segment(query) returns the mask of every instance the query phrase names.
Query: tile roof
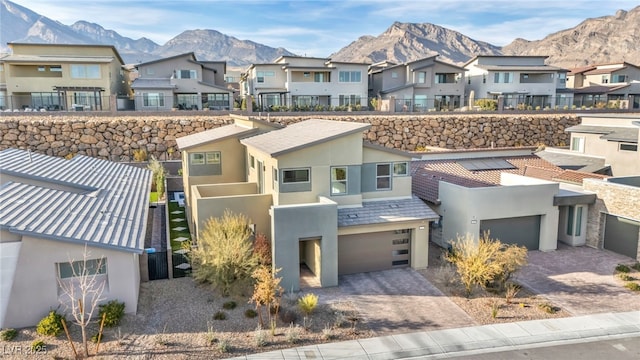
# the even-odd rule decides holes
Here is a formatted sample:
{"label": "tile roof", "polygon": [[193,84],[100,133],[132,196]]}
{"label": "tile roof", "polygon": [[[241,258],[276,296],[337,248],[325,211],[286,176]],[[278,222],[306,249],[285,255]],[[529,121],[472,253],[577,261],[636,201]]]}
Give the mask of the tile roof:
{"label": "tile roof", "polygon": [[514,169],[479,170],[469,171],[459,163],[467,159],[424,160],[412,161],[412,192],[420,198],[433,203],[439,203],[439,182],[443,181],[470,188],[479,187],[500,186],[500,173],[509,173],[551,181],[565,181],[575,183],[581,183],[583,178],[602,178],[606,176],[569,170],[564,170],[553,164],[533,154],[525,156],[511,156],[499,158],[513,165]]}
{"label": "tile roof", "polygon": [[242,144],[253,147],[260,151],[275,157],[290,152],[329,141],[337,138],[366,130],[371,126],[370,124],[341,121],[336,121],[317,119],[311,119],[290,125],[282,129],[247,138],[241,140]]}
{"label": "tile roof", "polygon": [[417,197],[413,197],[408,199],[404,199],[373,201],[363,202],[361,207],[338,208],[338,227],[386,223],[417,220],[432,220],[440,218],[430,207]]}
{"label": "tile roof", "polygon": [[627,68],[626,66],[620,66],[622,67],[604,68],[598,68],[586,71],[584,74],[586,75],[590,75],[607,74],[620,70],[623,70]]}
{"label": "tile roof", "polygon": [[257,132],[258,128],[250,128],[233,124],[232,124],[185,136],[175,139],[179,149],[182,150],[201,145],[222,140],[231,137],[239,137],[248,135]]}
{"label": "tile roof", "polygon": [[55,240],[142,253],[146,231],[151,174],[149,170],[128,165],[79,155],[70,160],[38,154],[16,149],[8,149],[0,152],[0,172],[7,177],[0,186],[0,226],[14,233]]}

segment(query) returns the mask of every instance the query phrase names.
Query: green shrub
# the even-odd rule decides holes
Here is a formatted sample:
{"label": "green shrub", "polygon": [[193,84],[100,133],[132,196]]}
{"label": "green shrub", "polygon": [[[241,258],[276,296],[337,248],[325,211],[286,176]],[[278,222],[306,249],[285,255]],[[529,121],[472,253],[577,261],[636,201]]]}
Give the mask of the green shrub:
{"label": "green shrub", "polygon": [[247,309],[244,313],[245,317],[250,318],[255,318],[257,316],[257,312],[253,309]]}
{"label": "green shrub", "polygon": [[125,313],[125,302],[118,302],[117,300],[113,300],[105,304],[99,306],[99,316],[100,322],[104,313],[106,314],[104,326],[109,327],[113,327],[118,326]]}
{"label": "green shrub", "polygon": [[624,284],[624,286],[628,289],[634,291],[640,291],[640,284],[631,282]]}
{"label": "green shrub", "polygon": [[31,344],[31,348],[32,352],[36,353],[41,352],[46,352],[46,344],[41,340],[34,340]]}
{"label": "green shrub", "polygon": [[630,271],[630,267],[626,265],[622,264],[618,264],[615,269],[616,272],[621,273],[629,273]]}
{"label": "green shrub", "polygon": [[640,262],[637,262],[630,267],[633,268],[635,270],[640,271]]}
{"label": "green shrub", "polygon": [[58,314],[55,310],[51,310],[48,315],[41,320],[38,324],[36,329],[37,333],[41,335],[52,336],[56,336],[60,334],[63,330],[62,319],[64,319],[64,315]]}
{"label": "green shrub", "polygon": [[98,340],[100,335],[101,334],[97,333],[93,335],[90,339],[92,343],[98,343]]}
{"label": "green shrub", "polygon": [[3,330],[0,334],[0,339],[4,341],[10,341],[14,339],[18,334],[17,330],[11,328]]}
{"label": "green shrub", "polygon": [[235,301],[228,301],[223,304],[223,308],[227,310],[231,310],[235,308],[236,308],[237,305]]}
{"label": "green shrub", "polygon": [[219,311],[215,313],[213,317],[216,320],[226,320],[226,313],[223,312],[223,311]]}
{"label": "green shrub", "polygon": [[537,306],[541,309],[541,310],[549,314],[555,314],[555,313],[560,310],[556,307],[555,307],[548,303],[542,303]]}
{"label": "green shrub", "polygon": [[318,296],[312,293],[309,293],[304,296],[298,300],[298,306],[302,313],[306,315],[308,315],[312,313],[317,306],[318,302]]}
{"label": "green shrub", "polygon": [[626,273],[618,273],[618,276],[621,280],[626,281],[632,281],[637,280],[634,277]]}
{"label": "green shrub", "polygon": [[490,110],[494,111],[497,110],[497,100],[489,99],[480,99],[475,101],[475,106],[479,106],[482,110]]}

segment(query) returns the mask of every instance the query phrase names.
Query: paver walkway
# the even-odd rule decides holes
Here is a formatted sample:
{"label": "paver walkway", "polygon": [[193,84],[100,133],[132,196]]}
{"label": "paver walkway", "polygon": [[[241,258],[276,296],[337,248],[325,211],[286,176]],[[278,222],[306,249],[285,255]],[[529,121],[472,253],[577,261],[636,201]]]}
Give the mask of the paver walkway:
{"label": "paver walkway", "polygon": [[433,330],[475,325],[473,319],[421,275],[409,268],[382,271],[339,276],[339,288],[313,289],[309,290],[318,295],[320,303],[328,303],[347,300],[352,301],[367,324],[368,328],[374,331],[378,334],[399,333],[421,330]]}
{"label": "paver walkway", "polygon": [[612,275],[616,265],[620,263],[631,263],[634,259],[605,250],[599,250],[587,247],[575,247],[559,244],[558,250],[550,252],[529,251],[529,264],[522,269],[517,276],[517,281],[573,315],[579,315],[609,312],[618,312],[640,310],[640,295],[623,287],[623,282]]}

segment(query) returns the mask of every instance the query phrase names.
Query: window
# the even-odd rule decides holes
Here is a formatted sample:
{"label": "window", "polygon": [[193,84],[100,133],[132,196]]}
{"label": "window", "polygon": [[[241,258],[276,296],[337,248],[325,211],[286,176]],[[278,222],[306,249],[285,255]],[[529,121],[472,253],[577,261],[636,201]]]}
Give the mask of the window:
{"label": "window", "polygon": [[391,75],[391,77],[395,79],[396,78],[398,78],[398,73],[396,72],[392,72]]}
{"label": "window", "polygon": [[79,79],[101,79],[100,72],[100,65],[87,65],[71,64],[71,77]]}
{"label": "window", "polygon": [[426,83],[426,72],[418,72],[417,75],[416,83]]}
{"label": "window", "polygon": [[497,72],[495,73],[494,74],[494,83],[512,83],[514,78],[513,73],[507,72]]}
{"label": "window", "polygon": [[575,236],[580,236],[581,234],[582,211],[583,207],[581,206],[577,206],[576,209],[576,218],[575,223],[576,221],[575,228]]}
{"label": "window", "polygon": [[44,72],[46,71],[46,67],[44,66],[38,66],[37,71],[40,72]]}
{"label": "window", "polygon": [[637,151],[638,144],[622,143],[620,143],[619,146],[619,150],[626,151]]}
{"label": "window", "polygon": [[568,208],[567,215],[567,221],[566,234],[571,236],[572,234],[573,236],[573,232],[574,212],[574,208],[573,206],[569,206]]}
{"label": "window", "polygon": [[347,167],[332,167],[331,170],[331,195],[347,194],[348,188]]}
{"label": "window", "polygon": [[392,265],[395,266],[403,265],[407,265],[409,264],[409,260],[394,260],[396,261],[392,261]]}
{"label": "window", "polygon": [[89,92],[77,91],[79,92],[75,92],[73,96],[73,100],[74,104],[87,106],[91,106],[99,104],[100,100],[97,94],[93,92]]}
{"label": "window", "polygon": [[602,83],[608,83],[609,81],[609,75],[602,75]]}
{"label": "window", "polygon": [[581,137],[573,137],[571,140],[571,150],[573,151],[584,152],[584,148],[585,138]]}
{"label": "window", "polygon": [[283,170],[283,183],[296,183],[309,182],[309,169],[292,169],[288,170]]}
{"label": "window", "polygon": [[221,154],[220,152],[208,152],[205,154],[206,160],[206,164],[220,164]]}
{"label": "window", "polygon": [[273,71],[257,71],[257,82],[260,83],[264,83],[265,79],[265,77],[271,77],[275,76],[275,72]]}
{"label": "window", "polygon": [[376,190],[387,190],[391,189],[391,164],[388,163],[384,164],[376,164]]}
{"label": "window", "polygon": [[62,72],[62,70],[61,65],[52,65],[49,67],[49,71],[52,72]]}
{"label": "window", "polygon": [[612,83],[619,83],[626,82],[627,80],[627,76],[622,74],[612,75]]}
{"label": "window", "polygon": [[147,76],[148,75],[155,75],[155,70],[152,68],[146,68],[145,72]]}
{"label": "window", "polygon": [[273,171],[273,189],[276,189],[276,185],[278,182],[278,170],[277,168],[273,168],[272,173]]}
{"label": "window", "polygon": [[176,70],[175,77],[177,79],[197,79],[197,74],[196,70]]}
{"label": "window", "polygon": [[315,72],[314,75],[314,82],[328,82],[328,74],[327,74],[323,72]]}
{"label": "window", "polygon": [[408,255],[409,251],[408,249],[403,249],[399,250],[392,250],[392,254],[393,256],[404,255]]}
{"label": "window", "polygon": [[82,276],[83,275],[99,275],[107,273],[106,262],[105,258],[99,259],[89,259],[85,261],[74,261],[70,263],[57,263],[58,275],[60,279],[65,279]]}
{"label": "window", "polygon": [[361,72],[359,71],[340,71],[339,74],[339,82],[361,82]]}
{"label": "window", "polygon": [[361,100],[360,96],[356,95],[339,95],[339,105],[342,106],[352,106],[359,105],[361,104]]}
{"label": "window", "polygon": [[143,106],[148,107],[163,107],[164,105],[164,94],[156,93],[143,93]]}
{"label": "window", "polygon": [[398,163],[394,163],[394,167],[393,172],[394,176],[404,176],[408,175],[408,163],[406,162],[400,162]]}
{"label": "window", "polygon": [[205,157],[204,153],[194,153],[190,154],[190,163],[193,165],[204,165],[205,163]]}
{"label": "window", "polygon": [[398,245],[407,244],[409,243],[409,239],[407,238],[403,238],[405,239],[396,239],[392,240],[392,244],[394,245]]}
{"label": "window", "polygon": [[254,169],[255,169],[255,157],[253,155],[249,155],[249,163],[251,168]]}

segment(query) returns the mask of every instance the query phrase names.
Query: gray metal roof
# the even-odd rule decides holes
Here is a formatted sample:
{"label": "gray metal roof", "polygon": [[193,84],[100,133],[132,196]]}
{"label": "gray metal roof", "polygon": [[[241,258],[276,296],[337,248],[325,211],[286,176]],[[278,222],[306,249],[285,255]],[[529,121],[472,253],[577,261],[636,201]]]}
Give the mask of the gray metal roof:
{"label": "gray metal roof", "polygon": [[242,144],[253,147],[260,151],[275,157],[290,152],[329,141],[337,138],[366,130],[371,126],[370,124],[316,119],[312,119],[290,125],[282,129],[251,137],[241,140]]}
{"label": "gray metal roof", "polygon": [[38,154],[16,149],[8,149],[0,152],[0,172],[7,177],[0,186],[0,227],[14,233],[36,237],[141,253],[143,249],[147,222],[151,172],[146,169],[79,155],[70,160]]}
{"label": "gray metal roof", "polygon": [[605,163],[605,158],[601,157],[589,156],[579,153],[556,152],[545,150],[543,151],[536,152],[536,155],[545,160],[563,169],[574,170],[593,173],[602,171],[608,167]]}
{"label": "gray metal roof", "polygon": [[232,124],[190,135],[175,139],[179,149],[182,150],[201,145],[229,138],[230,137],[238,137],[248,135],[256,132],[260,129],[254,128],[249,128],[233,124]]}
{"label": "gray metal roof", "polygon": [[600,138],[611,141],[638,142],[638,136],[639,128],[627,127],[604,126],[590,125],[577,125],[564,129],[568,132],[588,133],[597,134],[604,134]]}
{"label": "gray metal roof", "polygon": [[338,227],[362,225],[396,222],[420,220],[434,220],[440,217],[431,208],[418,198],[414,196],[412,198],[404,199],[373,201],[363,202],[361,207],[338,208]]}

